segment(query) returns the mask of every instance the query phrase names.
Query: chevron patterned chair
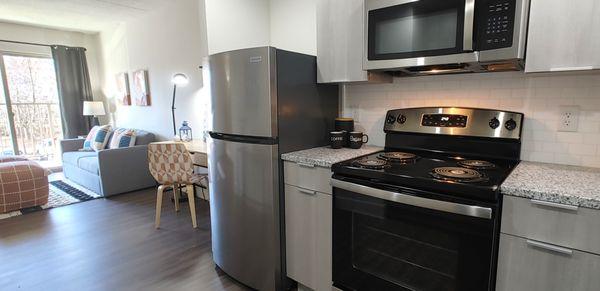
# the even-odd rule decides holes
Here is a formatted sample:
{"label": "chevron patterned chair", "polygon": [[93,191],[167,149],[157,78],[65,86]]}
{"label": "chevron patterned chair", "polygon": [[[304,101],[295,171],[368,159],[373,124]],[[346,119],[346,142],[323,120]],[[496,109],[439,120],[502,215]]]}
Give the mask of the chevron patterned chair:
{"label": "chevron patterned chair", "polygon": [[149,170],[152,175],[160,185],[157,190],[156,217],[155,222],[155,227],[159,229],[163,195],[165,189],[169,188],[173,189],[175,205],[175,210],[179,212],[179,197],[181,185],[185,185],[191,214],[193,227],[197,229],[194,195],[194,184],[200,183],[206,175],[194,174],[193,169],[194,168],[191,155],[187,150],[183,143],[173,142],[161,142],[159,143],[152,143],[148,145],[148,152]]}

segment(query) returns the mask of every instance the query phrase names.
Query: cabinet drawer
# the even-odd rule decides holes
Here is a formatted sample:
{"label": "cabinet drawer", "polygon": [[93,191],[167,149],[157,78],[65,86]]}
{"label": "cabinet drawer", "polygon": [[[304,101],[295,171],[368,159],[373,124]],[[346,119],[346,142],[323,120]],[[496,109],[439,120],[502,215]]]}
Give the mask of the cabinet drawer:
{"label": "cabinet drawer", "polygon": [[332,194],[332,188],[330,184],[331,172],[330,168],[326,168],[308,164],[294,163],[295,162],[284,161],[284,179],[285,183],[291,185],[324,193]]}
{"label": "cabinet drawer", "polygon": [[503,196],[503,203],[501,232],[504,233],[546,242],[562,246],[595,253],[600,255],[600,210],[591,209],[558,204],[551,203],[510,196]]}
{"label": "cabinet drawer", "polygon": [[600,284],[600,256],[574,250],[562,248],[558,249],[554,246],[509,235],[501,234],[500,240],[496,290],[501,291],[516,291],[520,290],[535,291],[556,291],[571,290],[575,291],[596,290]]}

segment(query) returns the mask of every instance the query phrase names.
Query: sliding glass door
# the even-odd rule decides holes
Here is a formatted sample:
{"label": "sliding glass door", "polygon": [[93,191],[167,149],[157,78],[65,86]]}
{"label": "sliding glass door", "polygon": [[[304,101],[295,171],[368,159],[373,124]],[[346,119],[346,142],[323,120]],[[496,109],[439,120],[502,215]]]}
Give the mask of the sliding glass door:
{"label": "sliding glass door", "polygon": [[24,155],[31,159],[36,160],[47,166],[60,166],[60,151],[58,142],[62,137],[62,132],[60,110],[58,105],[59,101],[53,60],[49,57],[0,53],[0,69],[3,88],[2,92],[4,96],[0,100],[0,148],[3,154],[13,154]]}

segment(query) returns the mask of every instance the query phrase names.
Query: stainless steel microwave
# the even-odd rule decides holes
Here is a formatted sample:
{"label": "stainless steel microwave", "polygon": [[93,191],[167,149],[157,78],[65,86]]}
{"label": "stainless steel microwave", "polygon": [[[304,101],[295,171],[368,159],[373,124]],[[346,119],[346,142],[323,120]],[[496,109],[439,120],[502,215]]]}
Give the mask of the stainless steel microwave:
{"label": "stainless steel microwave", "polygon": [[522,70],[524,62],[529,4],[529,0],[365,0],[365,40],[363,69],[367,70],[398,71],[409,74],[429,74],[463,72]]}

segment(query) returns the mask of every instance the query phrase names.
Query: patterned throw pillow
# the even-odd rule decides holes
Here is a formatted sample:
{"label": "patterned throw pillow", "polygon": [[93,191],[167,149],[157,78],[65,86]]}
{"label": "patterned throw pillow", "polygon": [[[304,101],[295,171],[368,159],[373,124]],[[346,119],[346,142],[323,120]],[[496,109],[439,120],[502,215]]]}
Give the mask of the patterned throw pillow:
{"label": "patterned throw pillow", "polygon": [[131,129],[128,129],[120,128],[115,130],[110,141],[108,148],[110,149],[130,147],[134,146],[135,144],[136,137],[135,130]]}
{"label": "patterned throw pillow", "polygon": [[83,149],[86,150],[91,150],[98,151],[103,149],[106,147],[112,128],[110,125],[105,125],[101,126],[94,126],[90,131],[84,142]]}

